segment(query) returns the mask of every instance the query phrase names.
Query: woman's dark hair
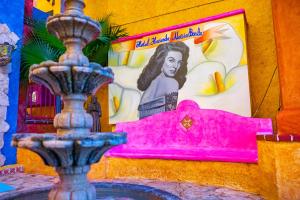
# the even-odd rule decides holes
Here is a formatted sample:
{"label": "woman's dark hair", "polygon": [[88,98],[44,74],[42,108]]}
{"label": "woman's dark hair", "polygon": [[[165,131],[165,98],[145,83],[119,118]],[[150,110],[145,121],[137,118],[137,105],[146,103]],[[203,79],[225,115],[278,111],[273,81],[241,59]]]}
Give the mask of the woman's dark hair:
{"label": "woman's dark hair", "polygon": [[180,67],[174,77],[177,81],[179,85],[179,89],[182,87],[186,80],[187,68],[187,62],[189,55],[189,47],[185,44],[184,43],[179,41],[180,42],[174,42],[161,44],[156,48],[155,52],[151,57],[147,65],[146,65],[138,79],[137,84],[139,90],[144,91],[148,88],[151,82],[161,73],[161,69],[165,61],[165,59],[169,51],[177,51],[182,53],[182,63]]}

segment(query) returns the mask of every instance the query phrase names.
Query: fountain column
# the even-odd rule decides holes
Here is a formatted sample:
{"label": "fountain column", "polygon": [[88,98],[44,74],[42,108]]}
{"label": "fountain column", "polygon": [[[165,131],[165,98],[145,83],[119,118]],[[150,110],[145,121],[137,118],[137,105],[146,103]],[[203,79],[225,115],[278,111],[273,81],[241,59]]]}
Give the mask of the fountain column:
{"label": "fountain column", "polygon": [[90,165],[99,161],[102,156],[109,148],[126,142],[126,133],[91,133],[90,129],[92,126],[92,116],[84,110],[83,105],[88,95],[93,94],[100,87],[113,81],[113,74],[111,69],[103,67],[96,63],[89,63],[88,59],[82,52],[82,48],[89,42],[95,39],[100,34],[100,27],[98,23],[83,15],[83,9],[85,6],[83,0],[65,0],[65,12],[48,18],[47,23],[47,30],[63,41],[67,51],[59,58],[59,62],[47,61],[31,66],[29,76],[30,80],[43,85],[47,87],[53,94],[61,96],[63,101],[63,111],[54,117],[54,127],[57,128],[57,133],[39,134],[15,134],[12,144],[17,147],[28,149],[39,154],[47,165],[55,167],[60,178],[60,182],[56,184],[49,194],[49,200],[96,200],[96,194],[94,186],[89,183],[86,175],[90,169]]}

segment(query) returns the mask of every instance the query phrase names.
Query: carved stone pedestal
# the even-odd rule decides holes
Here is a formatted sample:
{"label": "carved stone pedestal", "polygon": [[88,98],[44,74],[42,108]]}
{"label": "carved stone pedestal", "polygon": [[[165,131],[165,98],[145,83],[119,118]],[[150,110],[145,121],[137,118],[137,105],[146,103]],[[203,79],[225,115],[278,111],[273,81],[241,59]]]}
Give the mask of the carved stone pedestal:
{"label": "carved stone pedestal", "polygon": [[90,169],[90,166],[83,166],[79,167],[59,168],[55,168],[60,177],[61,181],[55,185],[55,187],[50,191],[49,196],[49,200],[66,199],[73,200],[77,199],[84,200],[92,200],[96,199],[96,191],[94,186],[88,182],[87,178],[87,174]]}

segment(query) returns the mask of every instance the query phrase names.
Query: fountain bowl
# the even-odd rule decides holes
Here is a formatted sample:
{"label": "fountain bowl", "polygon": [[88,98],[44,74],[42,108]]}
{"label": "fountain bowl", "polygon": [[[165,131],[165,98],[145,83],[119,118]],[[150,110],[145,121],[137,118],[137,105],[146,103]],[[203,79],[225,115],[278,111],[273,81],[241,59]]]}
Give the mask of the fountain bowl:
{"label": "fountain bowl", "polygon": [[[155,188],[143,185],[124,183],[101,182],[97,182],[92,184],[96,187],[96,200],[180,200],[180,198],[168,192]],[[16,193],[10,196],[7,200],[47,200],[48,195],[50,188],[40,188],[37,190],[29,191],[20,193]]]}

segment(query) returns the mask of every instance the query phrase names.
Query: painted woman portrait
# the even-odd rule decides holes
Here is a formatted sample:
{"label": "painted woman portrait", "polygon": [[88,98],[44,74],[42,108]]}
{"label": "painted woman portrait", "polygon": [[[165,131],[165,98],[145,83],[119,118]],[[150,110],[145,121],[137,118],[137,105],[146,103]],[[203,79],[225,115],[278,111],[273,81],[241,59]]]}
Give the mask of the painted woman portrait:
{"label": "painted woman portrait", "polygon": [[150,59],[148,64],[146,65],[138,79],[137,84],[139,90],[143,91],[143,95],[142,95],[138,109],[139,111],[139,117],[140,119],[154,114],[162,112],[176,109],[177,103],[178,94],[178,90],[182,88],[186,80],[187,70],[187,62],[189,55],[189,47],[182,42],[174,42],[170,43],[161,44],[157,47],[155,52]]}

